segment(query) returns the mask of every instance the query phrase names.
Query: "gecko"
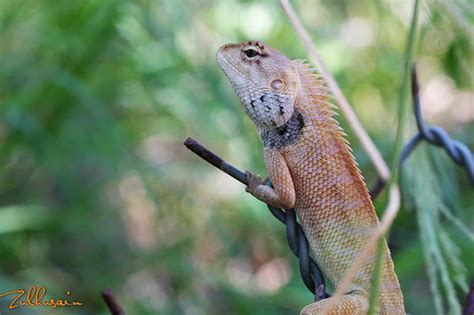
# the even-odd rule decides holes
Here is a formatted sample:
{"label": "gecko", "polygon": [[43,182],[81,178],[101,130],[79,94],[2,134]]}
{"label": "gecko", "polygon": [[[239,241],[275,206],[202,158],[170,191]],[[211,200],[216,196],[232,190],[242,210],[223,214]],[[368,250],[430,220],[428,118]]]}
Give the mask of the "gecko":
{"label": "gecko", "polygon": [[[283,54],[260,41],[248,41],[235,44],[226,44],[219,48],[216,55],[218,64],[230,82],[246,113],[254,123],[263,141],[263,154],[267,172],[273,187],[269,186],[257,175],[247,172],[248,185],[247,192],[271,206],[287,209],[295,209],[308,240],[312,254],[326,277],[336,288],[353,262],[379,226],[379,221],[365,183],[341,127],[334,118],[330,95],[322,80],[313,69],[302,60],[291,60]],[[366,314],[368,310],[372,276],[375,268],[375,253],[368,257],[366,263],[357,273],[349,289],[327,314]],[[405,314],[403,297],[388,246],[383,239],[383,259],[377,309],[377,314]],[[301,314],[320,314],[331,297],[313,303],[303,308]]]}

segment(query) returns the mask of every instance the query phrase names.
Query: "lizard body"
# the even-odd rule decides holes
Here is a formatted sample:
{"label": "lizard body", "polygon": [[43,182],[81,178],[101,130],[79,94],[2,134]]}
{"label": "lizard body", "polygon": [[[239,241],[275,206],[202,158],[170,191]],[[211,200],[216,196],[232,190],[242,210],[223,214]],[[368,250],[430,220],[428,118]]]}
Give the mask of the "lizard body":
{"label": "lizard body", "polygon": [[[310,245],[313,256],[328,279],[337,287],[352,263],[378,227],[379,222],[365,184],[340,127],[334,119],[327,91],[322,82],[303,61],[293,61],[274,49],[258,41],[238,43],[224,45],[217,52],[218,63],[233,86],[245,110],[256,126],[263,140],[265,165],[274,188],[265,185],[258,176],[248,173],[249,183],[248,191],[259,199],[273,206],[284,208],[294,208],[298,215]],[[368,259],[352,282],[350,289],[338,303],[330,310],[329,314],[365,314],[368,308],[372,274],[374,269],[375,254]],[[403,298],[388,247],[384,242],[384,257],[380,284],[378,314],[405,314]],[[309,305],[302,310],[302,314],[319,314],[329,298]]]}

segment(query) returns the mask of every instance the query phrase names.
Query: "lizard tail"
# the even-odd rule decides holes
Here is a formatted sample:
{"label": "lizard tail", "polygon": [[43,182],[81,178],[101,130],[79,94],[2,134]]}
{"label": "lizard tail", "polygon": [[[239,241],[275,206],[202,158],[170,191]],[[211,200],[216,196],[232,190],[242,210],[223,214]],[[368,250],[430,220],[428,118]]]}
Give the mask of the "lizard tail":
{"label": "lizard tail", "polygon": [[328,304],[332,304],[334,297],[333,297],[316,302],[304,307],[300,314],[301,315],[315,315],[322,314],[323,309],[328,311],[324,314],[329,315],[363,315],[367,314],[369,304],[367,298],[359,294],[347,294],[342,297],[334,306],[327,310],[328,305]]}
{"label": "lizard tail", "polygon": [[[310,304],[303,308],[300,315],[367,315],[369,304],[367,296],[359,293],[352,293],[344,295],[339,301],[335,302],[333,297]],[[377,314],[386,315],[405,315],[403,304],[400,305],[399,301],[396,303],[391,303],[379,305],[379,308]],[[329,303],[333,306],[328,306]]]}

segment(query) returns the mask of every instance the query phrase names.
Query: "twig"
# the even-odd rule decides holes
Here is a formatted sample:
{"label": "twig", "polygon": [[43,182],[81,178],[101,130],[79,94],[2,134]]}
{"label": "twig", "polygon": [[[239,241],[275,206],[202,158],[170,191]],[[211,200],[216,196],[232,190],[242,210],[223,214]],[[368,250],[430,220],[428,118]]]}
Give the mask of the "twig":
{"label": "twig", "polygon": [[382,191],[385,187],[386,183],[386,180],[385,180],[380,177],[379,177],[376,182],[377,183],[373,184],[369,192],[370,196],[373,202]]}
{"label": "twig", "polygon": [[218,156],[212,152],[207,149],[198,142],[192,138],[188,137],[183,144],[190,150],[214,166],[218,168],[245,185],[248,185],[246,174],[229,164],[223,160]]}
{"label": "twig", "polygon": [[416,123],[419,131],[417,135],[413,137],[409,144],[413,145],[410,148],[407,144],[401,154],[400,160],[406,159],[419,141],[424,140],[435,146],[442,147],[455,163],[462,167],[464,167],[467,173],[470,183],[474,186],[474,157],[472,153],[465,144],[462,143],[451,138],[442,128],[435,126],[426,126],[422,118],[419,93],[419,88],[415,66],[412,67],[412,96],[414,104]]}
{"label": "twig", "polygon": [[463,315],[470,315],[474,314],[474,277],[471,282],[470,288],[468,293],[466,297],[463,313]]}
{"label": "twig", "polygon": [[125,315],[125,313],[110,289],[105,289],[100,293],[108,307],[111,312],[112,315]]}
{"label": "twig", "polygon": [[318,52],[311,38],[297,15],[288,0],[279,0],[281,6],[298,35],[303,42],[312,61],[319,69],[319,71],[326,82],[346,119],[350,125],[358,139],[374,165],[379,175],[382,179],[387,180],[390,176],[390,171],[381,154],[368,135],[334,78],[327,69]]}
{"label": "twig", "polygon": [[[417,74],[415,64],[412,68],[411,80],[412,84],[411,88],[412,92],[413,108],[418,129],[418,131],[404,146],[401,152],[398,162],[399,169],[422,140],[425,141],[434,146],[443,148],[454,162],[465,169],[471,185],[474,185],[474,158],[472,153],[466,145],[451,138],[442,128],[435,126],[427,126],[422,117],[419,93],[419,84],[417,78]],[[378,181],[373,186],[370,192],[373,201],[386,185],[386,181],[379,177]]]}

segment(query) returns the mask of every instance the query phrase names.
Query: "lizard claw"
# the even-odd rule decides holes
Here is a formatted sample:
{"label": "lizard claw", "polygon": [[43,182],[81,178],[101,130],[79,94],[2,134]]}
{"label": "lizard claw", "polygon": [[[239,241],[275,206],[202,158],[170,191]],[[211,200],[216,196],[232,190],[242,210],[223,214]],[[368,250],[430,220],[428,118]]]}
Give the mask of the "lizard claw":
{"label": "lizard claw", "polygon": [[246,192],[248,192],[253,195],[254,195],[258,186],[264,184],[264,182],[261,178],[261,177],[248,171],[246,171],[247,181],[248,179],[248,185],[246,188]]}

